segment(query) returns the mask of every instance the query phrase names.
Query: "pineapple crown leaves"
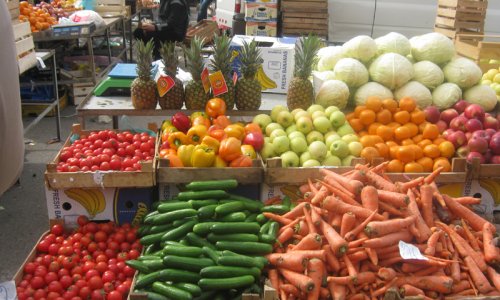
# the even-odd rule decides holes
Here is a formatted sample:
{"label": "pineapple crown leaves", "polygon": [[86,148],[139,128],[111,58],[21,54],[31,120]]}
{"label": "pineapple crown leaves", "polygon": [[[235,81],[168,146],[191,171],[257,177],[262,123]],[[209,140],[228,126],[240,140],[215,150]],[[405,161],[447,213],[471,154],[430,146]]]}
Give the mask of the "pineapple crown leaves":
{"label": "pineapple crown leaves", "polygon": [[216,71],[220,70],[224,76],[230,76],[232,68],[231,64],[232,58],[232,53],[230,50],[230,43],[233,40],[224,34],[219,36],[217,35],[214,36],[214,44],[213,49],[214,53],[213,58],[210,59],[210,68],[212,71]]}
{"label": "pineapple crown leaves", "polygon": [[263,61],[260,50],[257,46],[257,41],[253,40],[249,43],[243,40],[243,46],[240,51],[240,60],[241,62],[240,71],[243,75],[243,78],[253,79],[258,70],[258,68],[262,65]]}
{"label": "pineapple crown leaves", "polygon": [[174,42],[164,42],[166,43],[161,43],[160,54],[162,58],[162,61],[164,65],[164,72],[168,75],[174,78],[177,72],[177,68],[178,66],[179,60],[176,54],[175,53],[175,49],[176,43]]}
{"label": "pineapple crown leaves", "polygon": [[194,81],[201,81],[201,74],[203,70],[204,66],[203,59],[201,52],[203,46],[206,39],[201,39],[196,36],[191,40],[190,48],[183,47],[184,52],[187,58],[187,66],[192,76]]}
{"label": "pineapple crown leaves", "polygon": [[317,60],[316,54],[320,47],[321,41],[319,37],[309,34],[308,37],[301,38],[298,45],[296,45],[295,50],[295,57],[294,55],[295,62],[294,77],[298,77],[306,79],[311,75],[312,69]]}
{"label": "pineapple crown leaves", "polygon": [[141,40],[136,40],[135,47],[137,55],[137,64],[136,68],[137,72],[139,78],[147,80],[151,78],[151,72],[153,59],[152,54],[153,54],[154,44],[153,39],[145,43]]}

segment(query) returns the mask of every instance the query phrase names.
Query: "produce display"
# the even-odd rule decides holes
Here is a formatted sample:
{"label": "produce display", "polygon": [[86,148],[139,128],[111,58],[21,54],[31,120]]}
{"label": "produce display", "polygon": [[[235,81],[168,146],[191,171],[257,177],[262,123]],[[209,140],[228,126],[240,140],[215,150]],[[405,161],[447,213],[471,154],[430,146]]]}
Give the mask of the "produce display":
{"label": "produce display", "polygon": [[449,172],[451,168],[450,160],[455,154],[455,145],[443,138],[437,125],[427,121],[425,112],[418,108],[416,101],[408,97],[400,99],[399,104],[396,100],[388,98],[383,100],[377,97],[369,97],[364,104],[357,106],[353,112],[348,114],[346,118],[352,127],[360,136],[359,140],[363,147],[360,156],[371,162],[374,158],[381,157],[388,161],[387,172],[408,172],[412,173],[429,172],[441,168],[445,172]]}
{"label": "produce display", "polygon": [[372,168],[359,164],[353,170],[341,175],[321,168],[322,179],[300,186],[304,198],[287,212],[264,213],[265,217],[281,224],[273,253],[265,256],[270,263],[267,273],[273,287],[279,291],[280,299],[379,299],[390,289],[398,291],[401,296],[426,296],[429,300],[452,296],[500,295],[500,275],[494,268],[500,260],[500,251],[494,238],[496,227],[469,209],[471,205],[479,203],[480,199],[469,197],[452,198],[439,192],[434,181],[441,168],[425,177],[420,177],[407,182],[392,182],[383,175],[389,163],[387,162]]}
{"label": "produce display", "polygon": [[257,124],[266,135],[262,149],[260,153],[264,160],[275,157],[281,157],[282,167],[300,167],[335,166],[350,166],[352,158],[359,157],[363,147],[353,129],[346,121],[346,116],[335,106],[324,107],[315,103],[305,109],[297,108],[290,112],[287,108],[281,105],[277,105],[272,108],[270,115],[260,114],[254,117],[253,124]]}
{"label": "produce display", "polygon": [[17,296],[19,300],[32,299],[69,299],[122,300],[127,298],[132,282],[135,270],[124,263],[128,260],[137,258],[140,254],[143,247],[136,238],[136,229],[127,224],[119,226],[111,222],[98,224],[90,221],[85,217],[81,215],[78,219],[79,228],[66,235],[63,226],[58,224],[51,227],[50,231],[36,246],[36,255],[33,260],[24,264],[22,280],[17,284]]}
{"label": "produce display", "polygon": [[20,1],[19,6],[20,11],[19,20],[23,22],[30,22],[31,30],[32,32],[36,32],[48,29],[52,25],[58,24],[57,23],[58,18],[63,17],[68,17],[68,15],[62,8],[53,6],[49,3],[43,1],[35,5],[35,6],[26,1]]}
{"label": "produce display", "polygon": [[136,60],[137,64],[136,68],[138,76],[132,83],[130,88],[131,90],[131,96],[133,107],[136,109],[155,109],[157,105],[158,101],[157,87],[156,82],[152,79],[151,74],[153,58],[154,41],[151,40],[145,44],[141,39],[135,43],[135,48],[137,55]]}
{"label": "produce display", "polygon": [[498,75],[500,70],[500,68],[498,69],[491,69],[487,71],[487,72],[483,74],[481,84],[486,85],[488,85],[496,92],[497,98],[500,102],[500,75]]}
{"label": "produce display", "polygon": [[260,150],[264,143],[264,138],[259,126],[252,124],[233,123],[226,115],[226,104],[221,98],[213,98],[207,102],[205,112],[195,112],[190,117],[181,112],[176,113],[171,119],[163,122],[161,132],[161,141],[159,157],[169,159],[169,167],[251,167],[253,159],[257,158],[256,151]]}
{"label": "produce display", "polygon": [[194,182],[187,184],[185,190],[172,199],[161,201],[155,205],[156,209],[144,218],[144,224],[139,228],[140,242],[145,248],[144,253],[136,259],[127,261],[128,265],[140,271],[134,286],[134,291],[147,293],[148,298],[161,299],[195,299],[233,299],[244,291],[248,292],[259,293],[261,272],[267,262],[263,255],[270,253],[279,227],[277,222],[267,221],[260,213],[267,210],[260,201],[250,199],[230,193],[239,185],[235,180],[219,180]]}
{"label": "produce display", "polygon": [[110,130],[90,132],[89,136],[81,135],[72,141],[70,145],[63,147],[58,158],[57,169],[58,172],[120,171],[139,171],[142,169],[140,162],[147,161],[152,161],[155,154],[155,136],[150,136],[147,132],[139,133],[132,133],[128,131],[118,132]]}

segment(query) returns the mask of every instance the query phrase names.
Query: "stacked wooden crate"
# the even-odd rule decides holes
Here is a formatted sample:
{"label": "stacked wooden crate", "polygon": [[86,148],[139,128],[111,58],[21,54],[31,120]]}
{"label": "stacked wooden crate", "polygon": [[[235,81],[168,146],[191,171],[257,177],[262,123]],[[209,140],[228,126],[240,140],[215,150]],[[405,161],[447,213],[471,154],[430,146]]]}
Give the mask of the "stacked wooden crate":
{"label": "stacked wooden crate", "polygon": [[312,33],[324,38],[328,37],[328,0],[282,0],[281,4],[282,18],[282,29],[283,35],[289,35],[296,36],[305,35]]}
{"label": "stacked wooden crate", "polygon": [[37,62],[34,48],[35,48],[30,26],[30,22],[20,22],[18,19],[20,13],[19,6],[19,0],[6,0],[6,3],[9,10],[14,35],[14,39],[16,48],[16,54],[18,62],[19,70],[20,74],[24,72],[32,67],[36,65]]}
{"label": "stacked wooden crate", "polygon": [[456,38],[458,34],[464,33],[471,34],[482,34],[484,30],[485,21],[488,2],[487,0],[438,0],[437,15],[435,25],[435,31],[443,34],[452,39]]}
{"label": "stacked wooden crate", "polygon": [[98,13],[103,17],[116,17],[120,16],[129,17],[130,15],[130,6],[126,7],[125,0],[96,0],[95,3],[94,10]]}

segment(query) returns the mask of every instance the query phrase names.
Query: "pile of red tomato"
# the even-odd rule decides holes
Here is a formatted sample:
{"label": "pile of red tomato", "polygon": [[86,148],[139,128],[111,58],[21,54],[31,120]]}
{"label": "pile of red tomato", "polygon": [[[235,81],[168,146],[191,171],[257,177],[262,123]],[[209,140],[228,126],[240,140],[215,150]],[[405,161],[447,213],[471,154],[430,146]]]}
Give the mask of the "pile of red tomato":
{"label": "pile of red tomato", "polygon": [[127,224],[119,226],[111,222],[98,224],[90,221],[85,217],[81,215],[78,219],[79,228],[69,235],[65,233],[62,225],[55,225],[51,227],[50,233],[43,238],[36,247],[37,253],[33,261],[29,262],[24,266],[22,279],[17,285],[18,300],[44,299],[51,300],[121,300],[126,299],[130,289],[135,270],[125,264],[126,260],[137,258],[140,254],[142,247],[136,237],[136,229]]}

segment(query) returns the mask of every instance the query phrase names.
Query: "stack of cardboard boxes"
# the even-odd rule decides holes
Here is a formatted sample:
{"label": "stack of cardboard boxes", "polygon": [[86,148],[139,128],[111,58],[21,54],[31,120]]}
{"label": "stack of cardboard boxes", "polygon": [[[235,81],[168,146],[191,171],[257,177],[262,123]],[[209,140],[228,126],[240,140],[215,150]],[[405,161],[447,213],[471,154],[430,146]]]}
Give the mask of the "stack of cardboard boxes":
{"label": "stack of cardboard boxes", "polygon": [[262,36],[275,37],[277,36],[278,22],[278,12],[279,0],[269,0],[265,1],[261,0],[245,0],[245,11],[246,31],[246,35],[253,36]]}

